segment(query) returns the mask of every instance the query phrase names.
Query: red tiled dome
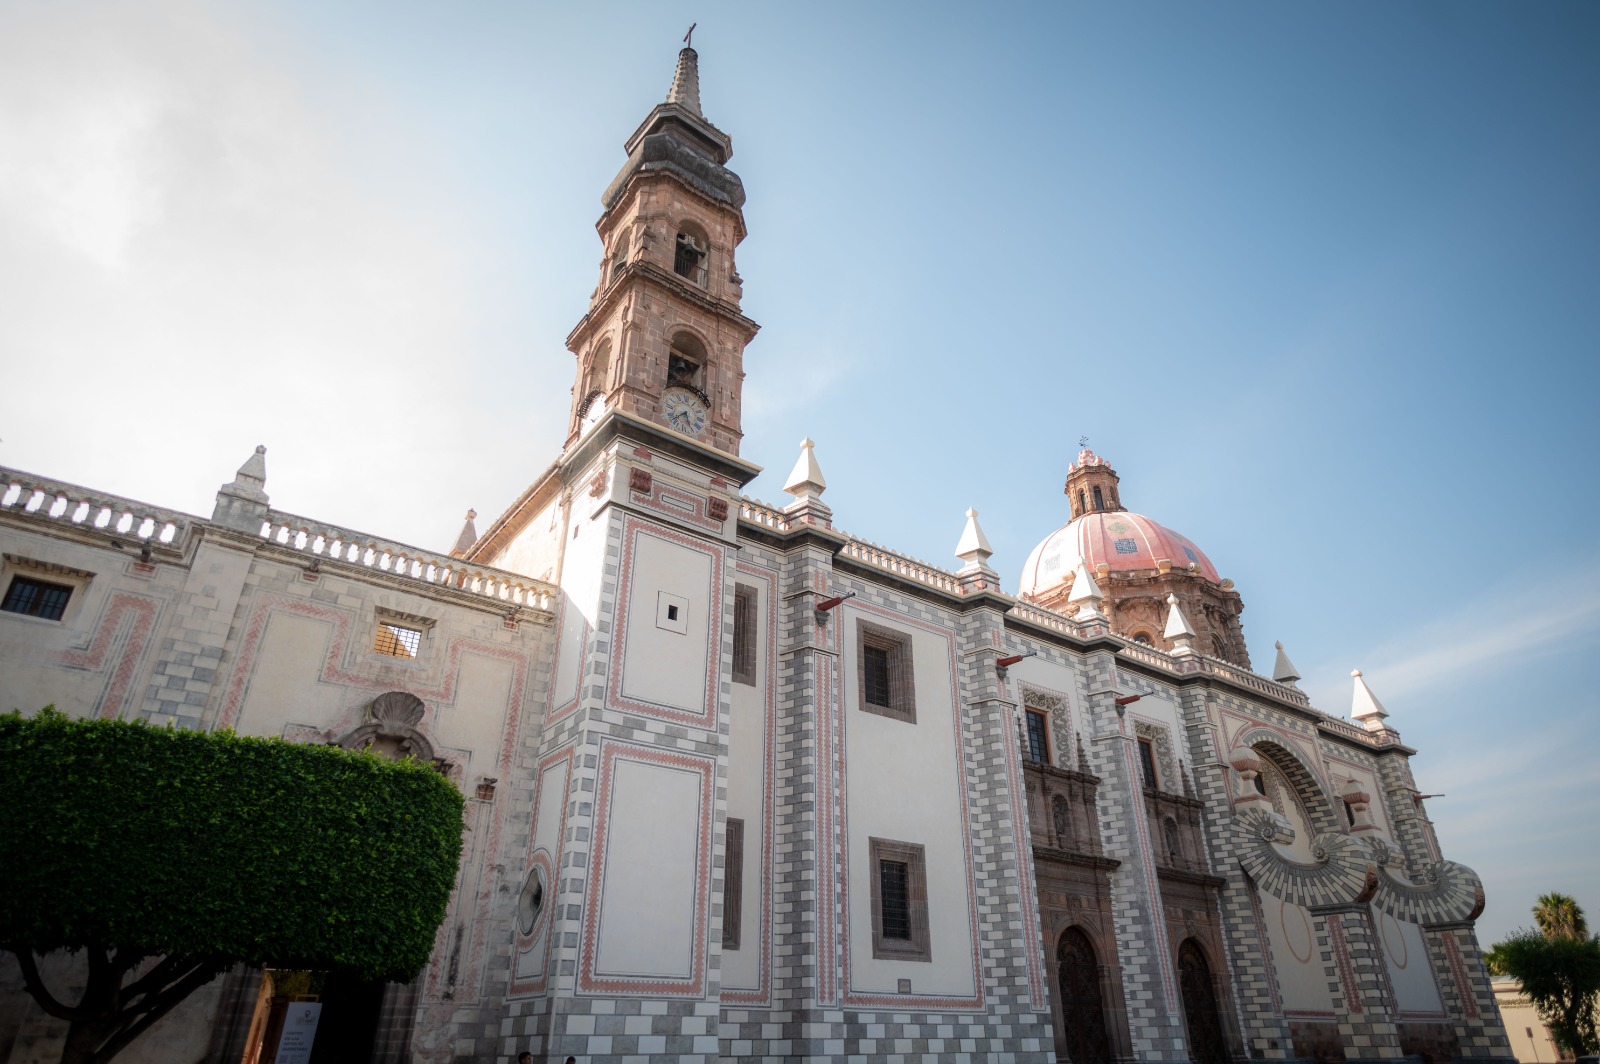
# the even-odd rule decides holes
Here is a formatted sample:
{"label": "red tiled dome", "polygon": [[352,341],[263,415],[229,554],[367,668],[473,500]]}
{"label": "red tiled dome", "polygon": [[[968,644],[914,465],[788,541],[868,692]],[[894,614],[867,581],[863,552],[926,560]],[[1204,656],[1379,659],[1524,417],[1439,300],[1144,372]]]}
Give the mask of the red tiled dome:
{"label": "red tiled dome", "polygon": [[1169,561],[1174,570],[1190,569],[1206,579],[1219,584],[1223,581],[1208,557],[1186,537],[1142,515],[1126,511],[1093,512],[1075,519],[1046,538],[1029,556],[1023,569],[1018,594],[1037,598],[1069,579],[1081,559],[1093,573],[1103,564],[1113,571],[1156,569],[1160,561]]}

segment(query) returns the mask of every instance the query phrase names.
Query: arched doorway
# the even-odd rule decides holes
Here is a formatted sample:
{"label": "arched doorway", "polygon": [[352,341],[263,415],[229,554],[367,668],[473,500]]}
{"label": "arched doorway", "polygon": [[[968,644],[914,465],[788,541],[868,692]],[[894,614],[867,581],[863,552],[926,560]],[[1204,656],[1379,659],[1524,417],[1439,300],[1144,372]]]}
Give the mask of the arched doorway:
{"label": "arched doorway", "polygon": [[1057,952],[1057,972],[1066,1052],[1072,1064],[1111,1064],[1111,1053],[1100,986],[1099,967],[1093,944],[1081,929],[1074,927],[1066,930],[1060,937]]}
{"label": "arched doorway", "polygon": [[1203,952],[1193,938],[1182,942],[1178,952],[1179,978],[1191,1059],[1196,1064],[1227,1064],[1228,1057],[1211,973]]}

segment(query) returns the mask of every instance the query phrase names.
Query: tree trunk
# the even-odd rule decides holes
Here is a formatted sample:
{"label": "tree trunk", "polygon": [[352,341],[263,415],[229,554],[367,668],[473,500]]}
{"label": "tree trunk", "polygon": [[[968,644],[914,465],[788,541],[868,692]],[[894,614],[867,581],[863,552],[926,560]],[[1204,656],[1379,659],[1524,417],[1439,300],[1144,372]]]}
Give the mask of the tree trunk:
{"label": "tree trunk", "polygon": [[61,1058],[61,1064],[101,1064],[110,1058],[101,1056],[98,1051],[117,1026],[114,1020],[110,1022],[103,1018],[76,1020],[71,1022]]}

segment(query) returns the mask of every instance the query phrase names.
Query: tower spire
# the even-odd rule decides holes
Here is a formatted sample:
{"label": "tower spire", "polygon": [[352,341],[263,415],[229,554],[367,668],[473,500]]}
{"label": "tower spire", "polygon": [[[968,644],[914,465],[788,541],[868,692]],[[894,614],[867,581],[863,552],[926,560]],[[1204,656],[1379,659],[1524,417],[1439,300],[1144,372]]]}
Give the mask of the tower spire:
{"label": "tower spire", "polygon": [[683,108],[697,117],[704,118],[701,108],[698,72],[697,52],[687,43],[693,32],[693,25],[685,37],[686,45],[679,52],[675,71],[666,102]]}

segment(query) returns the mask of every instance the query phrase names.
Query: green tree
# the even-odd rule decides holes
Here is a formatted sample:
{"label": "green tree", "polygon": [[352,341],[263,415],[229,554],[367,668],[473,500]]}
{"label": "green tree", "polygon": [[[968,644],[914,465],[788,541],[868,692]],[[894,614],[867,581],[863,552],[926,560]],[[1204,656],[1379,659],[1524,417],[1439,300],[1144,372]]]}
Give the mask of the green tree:
{"label": "green tree", "polygon": [[1516,977],[1559,1046],[1576,1056],[1600,1052],[1600,1033],[1596,1033],[1600,1015],[1600,936],[1589,936],[1582,908],[1569,896],[1553,893],[1541,896],[1532,911],[1539,930],[1522,929],[1492,947],[1485,959],[1492,972]]}
{"label": "green tree", "polygon": [[1588,933],[1585,915],[1576,900],[1570,896],[1553,892],[1539,896],[1532,911],[1537,928],[1549,939],[1564,937],[1586,938]]}
{"label": "green tree", "polygon": [[[314,970],[343,969],[367,979],[409,980],[422,970],[445,912],[460,855],[462,796],[448,780],[428,766],[365,754],[216,732],[181,731],[113,721],[73,720],[49,708],[34,716],[0,715],[0,946],[16,954],[29,992],[45,1012],[70,1023],[63,1064],[104,1064],[188,995],[237,962]],[[87,954],[87,985],[76,1004],[58,1000],[40,978],[38,956],[58,949]]]}

